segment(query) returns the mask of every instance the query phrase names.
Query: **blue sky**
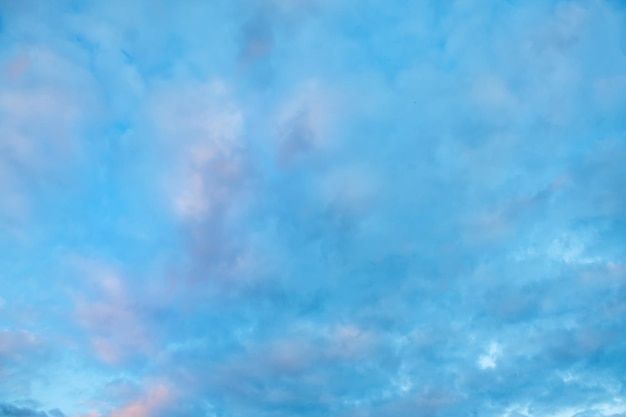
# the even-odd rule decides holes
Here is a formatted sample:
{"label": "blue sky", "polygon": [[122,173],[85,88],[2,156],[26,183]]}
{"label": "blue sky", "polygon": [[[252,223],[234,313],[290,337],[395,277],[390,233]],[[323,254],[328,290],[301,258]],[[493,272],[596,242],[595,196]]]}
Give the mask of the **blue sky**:
{"label": "blue sky", "polygon": [[0,0],[0,417],[277,417],[288,416],[379,417],[430,416],[541,417],[626,417],[626,4],[620,0],[421,0],[411,1],[335,0],[88,1]]}

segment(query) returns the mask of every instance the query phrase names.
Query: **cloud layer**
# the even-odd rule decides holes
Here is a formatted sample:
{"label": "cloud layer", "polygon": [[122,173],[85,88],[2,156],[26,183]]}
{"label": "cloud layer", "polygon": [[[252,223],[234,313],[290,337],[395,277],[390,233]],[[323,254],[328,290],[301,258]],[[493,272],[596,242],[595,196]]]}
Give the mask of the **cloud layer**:
{"label": "cloud layer", "polygon": [[0,3],[0,225],[0,379],[0,416],[77,417],[260,416],[381,416],[626,417],[624,378],[626,347],[626,197],[626,8],[611,0],[398,2],[297,0],[107,2],[26,0]]}

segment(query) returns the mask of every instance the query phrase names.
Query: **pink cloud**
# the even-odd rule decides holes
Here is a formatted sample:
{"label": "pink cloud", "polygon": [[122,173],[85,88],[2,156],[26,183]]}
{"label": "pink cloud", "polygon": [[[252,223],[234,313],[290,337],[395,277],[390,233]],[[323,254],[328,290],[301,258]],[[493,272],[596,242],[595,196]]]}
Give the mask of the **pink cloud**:
{"label": "pink cloud", "polygon": [[91,411],[85,414],[81,414],[75,417],[100,417],[100,414],[94,411]]}
{"label": "pink cloud", "polygon": [[25,55],[20,55],[14,59],[7,65],[6,70],[9,75],[14,79],[20,78],[26,70],[30,67],[31,63],[30,59]]}
{"label": "pink cloud", "polygon": [[162,384],[158,384],[149,388],[142,397],[137,399],[110,413],[107,417],[152,417],[158,414],[160,410],[164,409],[171,404],[174,398],[174,394],[170,388]]}
{"label": "pink cloud", "polygon": [[136,353],[149,354],[152,346],[147,324],[142,318],[136,302],[130,295],[118,273],[108,266],[95,263],[85,262],[83,268],[89,276],[94,287],[95,299],[82,294],[78,297],[76,317],[78,321],[87,332],[94,354],[103,362],[113,365],[119,364]]}

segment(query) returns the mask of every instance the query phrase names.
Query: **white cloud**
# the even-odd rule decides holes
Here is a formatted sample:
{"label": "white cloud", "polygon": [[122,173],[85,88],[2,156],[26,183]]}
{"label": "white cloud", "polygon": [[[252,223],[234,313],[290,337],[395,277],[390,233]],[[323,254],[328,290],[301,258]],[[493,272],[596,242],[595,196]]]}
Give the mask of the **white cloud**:
{"label": "white cloud", "polygon": [[489,345],[488,352],[485,354],[480,356],[477,363],[480,368],[484,370],[489,369],[495,369],[497,365],[496,361],[500,353],[500,347],[498,343],[493,342]]}

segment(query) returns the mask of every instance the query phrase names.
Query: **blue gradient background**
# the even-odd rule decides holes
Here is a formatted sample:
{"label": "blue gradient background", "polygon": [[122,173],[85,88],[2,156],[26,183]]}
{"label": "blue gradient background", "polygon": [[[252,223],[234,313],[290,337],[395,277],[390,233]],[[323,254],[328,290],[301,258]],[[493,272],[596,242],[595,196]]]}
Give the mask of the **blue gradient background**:
{"label": "blue gradient background", "polygon": [[622,0],[459,0],[374,1],[370,0],[92,1],[0,0],[0,417],[280,417],[285,416],[382,417],[427,416],[586,417],[626,416],[626,5]]}

